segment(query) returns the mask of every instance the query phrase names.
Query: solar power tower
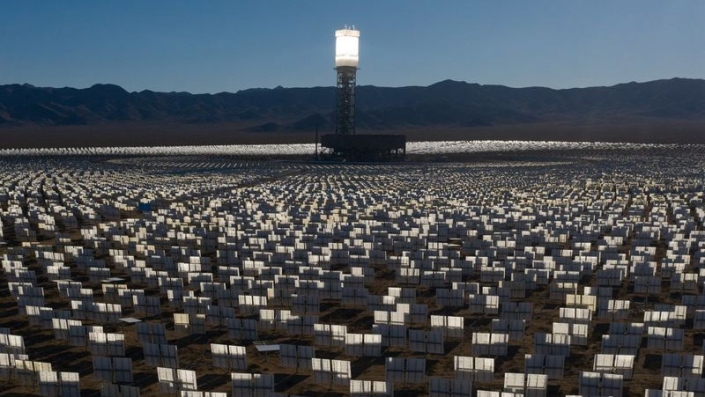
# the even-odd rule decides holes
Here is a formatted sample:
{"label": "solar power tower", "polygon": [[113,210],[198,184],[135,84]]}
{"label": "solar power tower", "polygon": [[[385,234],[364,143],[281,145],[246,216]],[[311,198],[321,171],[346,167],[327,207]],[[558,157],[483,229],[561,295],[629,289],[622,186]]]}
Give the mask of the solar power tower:
{"label": "solar power tower", "polygon": [[347,28],[335,31],[336,42],[335,51],[335,67],[337,74],[336,99],[336,134],[345,135],[351,135],[355,134],[355,99],[356,77],[359,61],[359,43],[360,31],[353,28]]}
{"label": "solar power tower", "polygon": [[335,67],[337,75],[335,109],[335,133],[323,135],[321,139],[321,145],[324,149],[324,157],[331,160],[354,161],[381,161],[402,160],[406,153],[406,139],[405,135],[356,134],[355,125],[356,95],[356,78],[359,62],[359,43],[360,31],[354,28],[346,28],[335,31],[336,44],[335,49]]}

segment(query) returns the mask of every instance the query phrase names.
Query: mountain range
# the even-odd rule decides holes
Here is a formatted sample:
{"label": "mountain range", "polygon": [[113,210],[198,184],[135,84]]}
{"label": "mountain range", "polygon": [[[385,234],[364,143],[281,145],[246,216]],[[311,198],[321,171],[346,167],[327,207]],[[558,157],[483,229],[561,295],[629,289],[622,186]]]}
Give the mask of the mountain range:
{"label": "mountain range", "polygon": [[[495,85],[483,85],[447,80],[428,86],[389,87],[361,86],[357,87],[357,130],[379,131],[441,126],[445,128],[555,123],[577,125],[634,123],[672,121],[705,122],[705,80],[675,78],[641,83],[633,82],[611,86],[568,89],[554,89],[538,87],[517,88]],[[317,126],[323,129],[332,129],[335,87],[248,89],[234,93],[194,94],[183,92],[129,92],[116,85],[98,84],[86,89],[37,87],[27,84],[0,85],[0,126],[52,126],[101,125],[128,122],[163,122],[183,124],[237,123],[246,132],[292,132],[311,131]]]}

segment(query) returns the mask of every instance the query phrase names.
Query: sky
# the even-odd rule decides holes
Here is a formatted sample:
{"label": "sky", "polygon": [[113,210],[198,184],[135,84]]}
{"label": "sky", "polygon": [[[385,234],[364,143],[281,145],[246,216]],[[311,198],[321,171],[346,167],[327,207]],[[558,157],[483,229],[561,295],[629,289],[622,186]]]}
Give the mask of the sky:
{"label": "sky", "polygon": [[2,0],[0,16],[0,84],[28,83],[37,86],[85,88],[97,83],[114,83],[130,91],[185,91],[195,93],[231,92],[251,88],[335,86],[334,55],[334,30],[353,25],[360,30],[360,69],[357,75],[358,85],[392,86],[429,85],[446,79],[517,87],[540,86],[562,89],[679,77],[705,79],[705,0],[354,0],[211,0],[207,1],[161,0]]}

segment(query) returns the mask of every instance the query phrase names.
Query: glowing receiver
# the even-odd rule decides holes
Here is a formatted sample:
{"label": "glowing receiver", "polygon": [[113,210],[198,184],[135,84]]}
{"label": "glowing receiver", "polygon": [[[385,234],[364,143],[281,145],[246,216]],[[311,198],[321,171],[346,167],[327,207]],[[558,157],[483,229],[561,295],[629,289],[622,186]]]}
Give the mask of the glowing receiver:
{"label": "glowing receiver", "polygon": [[358,67],[359,59],[359,38],[360,34],[359,30],[349,29],[343,29],[335,31],[336,40],[335,67]]}

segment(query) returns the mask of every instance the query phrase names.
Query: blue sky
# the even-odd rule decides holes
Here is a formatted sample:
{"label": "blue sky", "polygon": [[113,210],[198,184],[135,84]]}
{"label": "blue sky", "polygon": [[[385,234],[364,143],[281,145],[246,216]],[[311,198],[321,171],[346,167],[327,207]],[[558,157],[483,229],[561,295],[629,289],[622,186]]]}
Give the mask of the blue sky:
{"label": "blue sky", "polygon": [[334,30],[353,24],[361,31],[359,84],[385,86],[426,85],[446,79],[516,87],[539,86],[570,88],[677,77],[705,78],[705,1],[701,0],[488,0],[484,1],[464,0],[232,0],[228,1],[134,0],[73,0],[69,1],[3,0],[0,15],[0,84],[25,83],[41,86],[84,88],[97,83],[115,83],[133,92],[148,89],[158,91],[220,92],[259,87],[334,86]]}

